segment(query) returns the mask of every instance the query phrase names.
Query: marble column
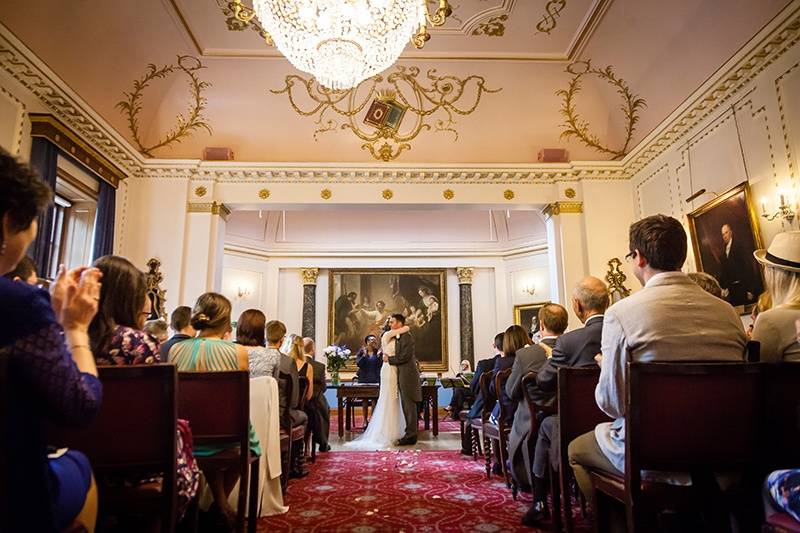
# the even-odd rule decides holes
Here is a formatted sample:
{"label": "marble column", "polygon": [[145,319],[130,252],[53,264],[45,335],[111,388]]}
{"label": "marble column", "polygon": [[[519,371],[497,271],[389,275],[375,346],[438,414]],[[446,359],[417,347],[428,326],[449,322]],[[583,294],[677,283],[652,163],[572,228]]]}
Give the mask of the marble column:
{"label": "marble column", "polygon": [[473,369],[475,368],[474,363],[474,339],[472,309],[472,295],[471,290],[474,268],[470,267],[458,267],[456,271],[459,283],[460,311],[460,337],[461,359],[469,361]]}
{"label": "marble column", "polygon": [[315,339],[316,305],[316,285],[319,272],[319,268],[303,268],[301,272],[303,283],[303,300],[302,323],[302,336]]}

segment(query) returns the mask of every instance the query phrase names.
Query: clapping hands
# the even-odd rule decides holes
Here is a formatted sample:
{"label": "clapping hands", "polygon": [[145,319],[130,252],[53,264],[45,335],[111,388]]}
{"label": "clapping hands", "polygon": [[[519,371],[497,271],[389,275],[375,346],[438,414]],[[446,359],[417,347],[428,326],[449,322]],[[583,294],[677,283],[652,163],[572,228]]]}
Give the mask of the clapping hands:
{"label": "clapping hands", "polygon": [[62,324],[65,330],[74,329],[86,331],[91,321],[97,312],[100,295],[102,273],[96,268],[80,267],[67,271],[64,265],[60,266],[56,279],[51,288],[51,302],[58,321]]}

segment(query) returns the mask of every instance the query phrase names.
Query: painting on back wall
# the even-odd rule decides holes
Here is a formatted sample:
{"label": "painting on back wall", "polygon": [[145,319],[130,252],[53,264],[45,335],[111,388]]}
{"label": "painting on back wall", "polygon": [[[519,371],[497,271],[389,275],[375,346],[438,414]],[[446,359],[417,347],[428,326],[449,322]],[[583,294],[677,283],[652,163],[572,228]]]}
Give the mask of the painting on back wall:
{"label": "painting on back wall", "polygon": [[[354,355],[362,346],[367,335],[380,336],[391,315],[397,313],[403,314],[415,340],[416,356],[420,363],[423,371],[444,371],[448,370],[446,303],[446,270],[397,269],[375,270],[348,269],[344,270],[331,270],[329,290],[329,343],[348,347]],[[354,360],[346,369],[355,370]]]}
{"label": "painting on back wall", "polygon": [[718,280],[723,290],[723,295],[728,302],[735,306],[745,306],[741,311],[748,312],[764,289],[761,270],[753,256],[753,251],[762,247],[757,219],[753,208],[748,184],[745,181],[695,210],[688,215],[689,227],[698,271],[709,273]]}

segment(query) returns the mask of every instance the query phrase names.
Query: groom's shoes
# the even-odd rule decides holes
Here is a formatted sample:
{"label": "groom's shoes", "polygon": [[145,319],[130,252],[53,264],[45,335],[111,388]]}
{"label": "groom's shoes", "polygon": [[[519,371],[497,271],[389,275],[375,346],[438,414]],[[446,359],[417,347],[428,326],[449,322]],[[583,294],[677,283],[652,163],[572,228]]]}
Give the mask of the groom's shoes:
{"label": "groom's shoes", "polygon": [[417,438],[415,437],[404,437],[400,439],[396,442],[397,447],[398,446],[402,446],[413,445],[417,443]]}

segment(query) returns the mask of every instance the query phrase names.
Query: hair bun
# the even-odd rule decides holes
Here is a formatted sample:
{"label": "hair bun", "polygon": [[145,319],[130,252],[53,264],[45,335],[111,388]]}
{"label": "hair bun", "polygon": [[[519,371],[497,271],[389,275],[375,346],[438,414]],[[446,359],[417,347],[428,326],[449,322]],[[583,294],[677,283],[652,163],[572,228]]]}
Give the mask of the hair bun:
{"label": "hair bun", "polygon": [[201,312],[196,314],[192,316],[191,320],[191,324],[194,329],[198,330],[207,329],[211,321],[207,314]]}

